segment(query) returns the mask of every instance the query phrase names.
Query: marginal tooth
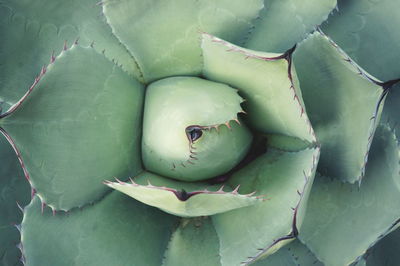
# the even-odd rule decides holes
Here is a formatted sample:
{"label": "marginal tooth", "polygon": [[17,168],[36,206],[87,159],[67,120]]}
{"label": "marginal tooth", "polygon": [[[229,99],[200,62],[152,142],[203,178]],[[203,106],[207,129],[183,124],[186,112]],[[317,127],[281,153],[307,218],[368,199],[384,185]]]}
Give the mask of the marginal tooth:
{"label": "marginal tooth", "polygon": [[239,122],[239,118],[238,120],[237,118],[233,120],[239,125],[241,125],[240,120]]}
{"label": "marginal tooth", "polygon": [[129,179],[132,185],[137,185],[131,177],[129,177]]}
{"label": "marginal tooth", "polygon": [[41,69],[40,75],[44,75],[46,73],[46,69],[44,65]]}
{"label": "marginal tooth", "polygon": [[240,184],[238,185],[237,186],[231,193],[234,194],[238,194],[238,191],[240,187]]}
{"label": "marginal tooth", "polygon": [[151,181],[147,180],[147,187],[152,187],[150,188],[155,187],[149,182]]}
{"label": "marginal tooth", "polygon": [[55,52],[53,49],[52,54],[50,58],[50,63],[54,63],[55,59]]}
{"label": "marginal tooth", "polygon": [[23,249],[22,243],[20,243],[16,245],[16,246],[22,253]]}
{"label": "marginal tooth", "polygon": [[24,210],[22,206],[17,202],[16,203],[18,208],[23,214],[24,212]]}
{"label": "marginal tooth", "polygon": [[14,226],[20,233],[21,231],[21,224],[14,224]]}
{"label": "marginal tooth", "polygon": [[36,189],[32,188],[31,189],[31,198],[33,198],[34,197],[36,193]]}
{"label": "marginal tooth", "polygon": [[230,121],[229,121],[224,124],[231,130],[232,129],[230,123]]}
{"label": "marginal tooth", "polygon": [[218,191],[219,192],[225,192],[223,190],[225,186],[226,185],[222,185]]}
{"label": "marginal tooth", "polygon": [[303,175],[305,179],[306,183],[308,181],[308,177],[305,171],[303,169]]}
{"label": "marginal tooth", "polygon": [[90,47],[93,48],[94,48],[94,42],[93,40],[90,44]]}
{"label": "marginal tooth", "polygon": [[43,215],[44,211],[45,206],[46,208],[46,203],[42,202],[41,205],[41,212]]}
{"label": "marginal tooth", "polygon": [[252,192],[246,195],[246,196],[251,197],[255,195],[256,191],[255,191],[253,192]]}
{"label": "marginal tooth", "polygon": [[115,177],[114,177],[117,182],[121,185],[125,185],[126,183],[122,181]]}
{"label": "marginal tooth", "polygon": [[260,195],[255,197],[256,199],[260,199],[264,201],[268,200],[270,199],[266,198],[266,195]]}
{"label": "marginal tooth", "polygon": [[65,39],[63,49],[65,52],[68,48],[67,45],[67,41]]}

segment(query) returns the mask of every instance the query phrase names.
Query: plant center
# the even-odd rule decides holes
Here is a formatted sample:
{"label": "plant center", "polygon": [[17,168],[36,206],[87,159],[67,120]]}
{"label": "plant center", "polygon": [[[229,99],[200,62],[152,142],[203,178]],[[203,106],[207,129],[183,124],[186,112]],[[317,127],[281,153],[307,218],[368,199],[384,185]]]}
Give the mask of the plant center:
{"label": "plant center", "polygon": [[235,89],[223,84],[195,77],[172,77],[157,81],[149,85],[146,91],[146,95],[144,113],[142,147],[143,163],[147,170],[164,176],[184,181],[195,181],[207,179],[223,174],[233,168],[243,159],[250,147],[252,140],[252,135],[247,127],[238,119],[238,114],[242,112],[241,104],[243,100],[237,93]]}

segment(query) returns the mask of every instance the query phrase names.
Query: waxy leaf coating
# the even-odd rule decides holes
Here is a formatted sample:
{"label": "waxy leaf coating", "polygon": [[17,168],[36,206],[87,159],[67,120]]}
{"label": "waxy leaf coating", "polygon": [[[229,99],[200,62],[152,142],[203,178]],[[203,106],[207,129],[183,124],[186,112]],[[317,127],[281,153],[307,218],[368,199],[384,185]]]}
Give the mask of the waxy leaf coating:
{"label": "waxy leaf coating", "polygon": [[18,103],[12,113],[0,120],[0,124],[11,137],[24,163],[32,185],[45,203],[56,209],[66,210],[92,202],[103,196],[108,188],[101,183],[111,176],[126,178],[141,171],[140,149],[141,123],[144,91],[143,86],[132,78],[116,65],[90,47],[86,48],[75,45],[69,50],[63,51],[54,62],[44,69],[22,102]]}
{"label": "waxy leaf coating", "polygon": [[[357,184],[344,184],[337,180],[318,175],[311,192],[307,213],[302,230],[299,235],[300,240],[307,245],[320,261],[328,265],[346,265],[354,262],[382,237],[389,232],[399,222],[400,214],[400,183],[399,164],[400,156],[399,147],[395,134],[391,128],[383,125],[378,128],[371,150],[371,155],[367,166],[366,175],[360,188]],[[332,250],[337,251],[332,254]]]}
{"label": "waxy leaf coating", "polygon": [[374,134],[375,129],[378,124],[383,102],[384,89],[382,84],[358,66],[328,37],[319,32],[315,32],[304,41],[300,43],[294,54],[294,60],[308,113],[318,139],[321,144],[321,160],[318,167],[322,174],[341,179],[343,181],[353,183],[362,179],[368,157],[369,148]]}
{"label": "waxy leaf coating", "polygon": [[129,182],[105,182],[108,186],[132,197],[148,205],[156,207],[168,213],[183,217],[208,216],[260,203],[264,200],[264,196],[257,196],[254,192],[242,195],[239,191],[239,186],[232,188],[228,185],[211,185],[204,182],[189,183],[176,181],[147,172],[144,172]]}
{"label": "waxy leaf coating", "polygon": [[238,114],[243,112],[240,104],[244,101],[234,89],[226,85],[194,77],[172,77],[152,83],[146,88],[143,128],[142,153],[144,166],[149,170],[161,175],[185,181],[194,181],[208,179],[228,172],[241,161],[251,146],[252,136],[248,128],[239,121]]}

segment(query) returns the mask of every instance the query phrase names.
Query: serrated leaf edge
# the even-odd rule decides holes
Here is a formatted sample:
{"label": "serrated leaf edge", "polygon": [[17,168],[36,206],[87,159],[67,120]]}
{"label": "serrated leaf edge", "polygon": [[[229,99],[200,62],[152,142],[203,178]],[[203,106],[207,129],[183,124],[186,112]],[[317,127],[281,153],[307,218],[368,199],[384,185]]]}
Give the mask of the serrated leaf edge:
{"label": "serrated leaf edge", "polygon": [[297,238],[299,231],[297,224],[297,216],[299,207],[303,200],[305,192],[309,183],[313,179],[312,177],[315,173],[317,165],[319,160],[320,152],[320,148],[319,145],[316,149],[317,153],[313,155],[312,160],[312,165],[308,173],[303,169],[303,174],[305,182],[301,191],[297,190],[297,194],[299,195],[299,199],[295,207],[290,207],[293,211],[292,228],[290,233],[274,240],[271,244],[266,247],[262,248],[258,248],[256,254],[253,256],[249,257],[245,260],[241,262],[241,265],[249,265],[256,261],[281,241],[293,239]]}
{"label": "serrated leaf edge", "polygon": [[256,191],[246,194],[239,194],[240,185],[236,186],[232,191],[228,192],[224,191],[225,184],[223,185],[216,191],[211,191],[206,188],[203,190],[197,190],[183,193],[176,189],[164,186],[155,186],[151,184],[149,180],[147,185],[141,185],[137,183],[131,178],[129,183],[120,180],[115,177],[116,182],[106,181],[102,182],[106,185],[112,188],[116,185],[119,186],[128,186],[139,187],[147,189],[154,189],[166,191],[170,192],[174,194],[178,200],[183,201],[187,201],[192,197],[196,195],[202,194],[206,194],[233,195],[239,197],[245,197],[254,199],[259,200],[265,200],[265,195],[255,196]]}
{"label": "serrated leaf edge", "polygon": [[[293,99],[296,103],[299,108],[300,116],[301,119],[304,119],[308,127],[308,132],[312,138],[312,143],[317,142],[317,139],[311,123],[306,113],[305,107],[302,104],[299,97],[296,92],[295,88],[295,84],[293,80],[292,74],[293,66],[292,61],[293,63],[292,57],[294,51],[295,51],[297,44],[283,53],[279,53],[272,57],[261,56],[254,54],[239,47],[206,32],[202,32],[201,46],[203,46],[204,36],[208,37],[212,42],[218,43],[226,47],[228,52],[235,52],[243,54],[245,57],[245,59],[252,58],[264,61],[274,61],[283,59],[287,61],[288,66],[287,75],[291,85],[290,85],[289,89],[293,92]],[[310,142],[304,139],[302,139],[305,141]]]}
{"label": "serrated leaf edge", "polygon": [[94,50],[97,54],[101,54],[110,62],[120,69],[122,67],[114,60],[109,60],[105,55],[105,50],[102,51],[102,53],[97,52],[94,48],[94,41],[88,47],[84,47],[79,45],[79,37],[69,47],[65,39],[63,47],[60,53],[56,57],[53,51],[50,57],[49,64],[42,67],[40,72],[34,80],[33,84],[29,88],[25,94],[12,106],[5,112],[0,115],[0,132],[7,140],[12,147],[17,157],[26,178],[31,187],[31,198],[37,195],[41,201],[42,207],[42,213],[46,206],[50,207],[52,210],[54,216],[57,211],[69,212],[71,210],[77,208],[81,208],[85,206],[101,200],[104,196],[108,194],[107,192],[100,199],[89,202],[81,206],[77,206],[70,209],[57,209],[54,205],[46,203],[44,199],[44,195],[40,192],[38,192],[36,188],[33,184],[28,171],[23,160],[21,153],[18,148],[11,136],[1,126],[1,119],[7,117],[12,114],[22,106],[22,105],[39,83],[46,74],[49,68],[51,68],[56,62],[56,61],[66,53],[75,47],[79,46],[83,48],[90,48]]}

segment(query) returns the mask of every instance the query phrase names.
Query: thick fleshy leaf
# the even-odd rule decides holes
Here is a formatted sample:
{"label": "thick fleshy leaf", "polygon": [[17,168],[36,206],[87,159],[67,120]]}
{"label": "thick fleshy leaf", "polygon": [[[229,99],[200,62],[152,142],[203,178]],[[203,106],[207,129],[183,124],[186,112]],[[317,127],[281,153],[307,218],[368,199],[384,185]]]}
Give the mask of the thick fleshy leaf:
{"label": "thick fleshy leaf", "polygon": [[249,129],[239,121],[238,114],[243,112],[240,104],[244,101],[234,89],[224,84],[218,83],[195,77],[170,77],[150,84],[146,89],[143,125],[142,152],[143,163],[146,169],[163,176],[185,181],[195,181],[207,179],[223,174],[229,171],[239,163],[247,153],[251,145],[252,135]]}
{"label": "thick fleshy leaf", "polygon": [[298,240],[294,240],[294,241],[278,250],[278,251],[265,259],[256,262],[251,266],[300,266],[298,265],[305,266],[323,266],[323,264],[317,260],[314,254],[304,245]]}
{"label": "thick fleshy leaf", "polygon": [[296,0],[270,0],[265,2],[265,9],[260,13],[260,18],[256,20],[255,25],[248,40],[244,46],[250,49],[264,51],[283,52],[291,48],[317,26],[327,19],[330,12],[336,7],[337,0],[304,0],[300,1]]}
{"label": "thick fleshy leaf", "polygon": [[172,214],[184,217],[190,217],[211,215],[228,211],[234,209],[244,207],[262,202],[263,198],[258,196],[254,196],[254,193],[242,194],[238,192],[239,187],[231,188],[228,186],[224,187],[220,185],[210,185],[206,183],[188,183],[176,181],[153,174],[145,171],[129,183],[121,182],[105,182],[108,186],[132,197],[144,203],[158,208]]}
{"label": "thick fleshy leaf", "polygon": [[136,174],[141,170],[140,149],[141,121],[143,101],[143,87],[119,68],[93,49],[75,46],[69,50],[63,51],[53,64],[42,71],[42,75],[37,79],[25,98],[21,99],[14,112],[0,120],[0,124],[12,138],[25,164],[32,186],[36,189],[42,200],[53,208],[65,210],[91,202],[101,197],[108,188],[102,184],[102,181],[113,176],[124,178]]}
{"label": "thick fleshy leaf", "polygon": [[197,265],[220,266],[219,245],[218,237],[212,223],[211,218],[207,217],[198,217],[200,218],[187,219],[183,219],[179,227],[173,234],[164,256],[163,266],[186,266],[190,265],[193,266]]}
{"label": "thick fleshy leaf", "polygon": [[17,205],[24,206],[29,203],[30,197],[30,188],[29,184],[25,178],[23,171],[15,154],[12,147],[0,133],[0,264],[6,266],[12,266],[19,265],[19,261],[21,257],[20,251],[18,250],[17,246],[20,242],[20,236],[18,230],[19,225],[22,219],[22,212]]}
{"label": "thick fleshy leaf", "polygon": [[400,200],[399,147],[394,134],[390,128],[381,125],[376,132],[370,155],[365,178],[361,186],[356,185],[344,184],[337,180],[321,176],[316,177],[310,197],[306,217],[299,237],[322,262],[327,265],[346,265],[352,263],[379,239],[390,231],[394,224],[400,217]]}
{"label": "thick fleshy leaf", "polygon": [[139,0],[116,0],[112,1],[104,1],[103,6],[104,13],[115,34],[127,48],[137,59],[143,71],[146,81],[150,81],[164,77],[178,75],[198,75],[201,71],[201,51],[199,41],[201,31],[209,32],[232,42],[239,43],[243,41],[243,37],[252,25],[252,20],[256,18],[263,5],[263,0],[248,0],[244,2],[240,0],[224,0],[220,1],[208,0],[172,0],[168,1],[152,0],[143,1]]}
{"label": "thick fleshy leaf", "polygon": [[372,249],[368,251],[366,258],[366,266],[388,266],[397,265],[400,260],[400,252],[399,254],[400,246],[400,229],[398,229],[388,235],[378,242]]}
{"label": "thick fleshy leaf", "polygon": [[296,66],[306,107],[318,139],[321,144],[321,159],[318,170],[323,174],[353,183],[362,179],[369,148],[379,117],[380,111],[378,104],[383,105],[381,96],[385,93],[381,85],[361,69],[327,37],[319,32],[315,32],[299,45],[294,55],[294,62]]}
{"label": "thick fleshy leaf", "polygon": [[291,63],[291,50],[284,54],[263,53],[244,49],[207,34],[203,34],[202,45],[204,65],[203,70],[203,75],[207,78],[211,80],[227,84],[239,90],[240,95],[245,99],[244,108],[248,115],[247,118],[252,125],[263,133],[268,133],[277,134],[295,137],[311,142],[315,142],[315,137],[303,105],[303,102],[296,75]]}
{"label": "thick fleshy leaf", "polygon": [[400,22],[400,16],[397,15],[400,8],[400,2],[397,0],[373,1],[369,0],[358,0],[354,1],[342,0],[338,0],[338,11],[334,13],[322,27],[325,32],[360,65],[370,73],[383,81],[400,78],[400,34],[398,30],[398,26]]}
{"label": "thick fleshy leaf", "polygon": [[239,262],[250,263],[261,257],[266,256],[274,252],[282,246],[295,238],[302,223],[309,191],[312,185],[317,161],[320,149],[316,148],[295,152],[284,152],[271,149],[265,154],[254,161],[241,170],[235,173],[229,181],[230,186],[241,184],[241,189],[245,194],[255,190],[259,193],[266,195],[267,201],[256,205],[213,216],[214,225],[220,240],[220,252],[222,265],[235,265]]}
{"label": "thick fleshy leaf", "polygon": [[35,197],[30,205],[26,208],[22,225],[22,239],[23,249],[27,266],[43,265],[44,261],[48,265],[68,266],[73,265],[121,266],[130,265],[161,265],[164,251],[167,246],[173,228],[177,222],[177,218],[135,201],[118,192],[112,192],[99,202],[92,206],[88,206],[81,210],[77,209],[67,213],[61,212],[53,215],[47,207],[41,214],[41,203],[39,198]]}
{"label": "thick fleshy leaf", "polygon": [[78,37],[81,44],[87,46],[94,41],[94,48],[99,52],[105,49],[105,54],[110,60],[115,58],[118,63],[123,64],[123,69],[133,75],[139,77],[140,73],[134,59],[112,34],[111,29],[105,22],[103,17],[99,15],[102,7],[96,6],[97,0],[72,0],[68,1],[58,0],[3,0],[0,4],[0,33],[1,37],[0,48],[0,102],[4,101],[3,112],[19,100],[29,87],[42,66],[49,63],[52,53],[58,54],[61,50],[65,40],[70,46]]}

